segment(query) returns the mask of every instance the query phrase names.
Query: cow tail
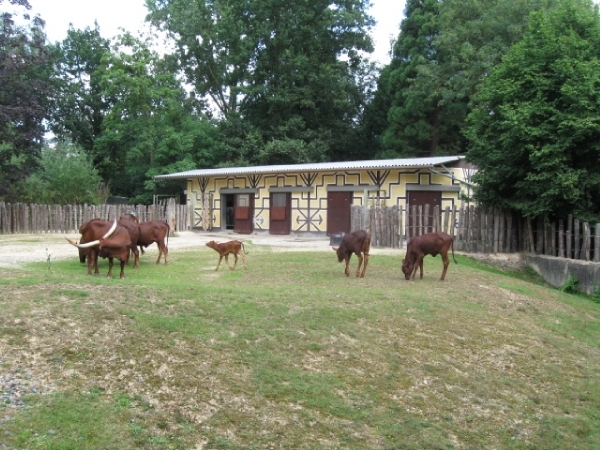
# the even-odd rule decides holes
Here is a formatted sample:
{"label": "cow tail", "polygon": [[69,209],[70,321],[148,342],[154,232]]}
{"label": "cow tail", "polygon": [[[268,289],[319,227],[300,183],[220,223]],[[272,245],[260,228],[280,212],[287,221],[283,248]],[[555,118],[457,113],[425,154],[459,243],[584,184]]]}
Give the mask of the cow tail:
{"label": "cow tail", "polygon": [[167,240],[166,245],[168,249],[168,241],[170,233],[170,226],[168,222],[166,220],[165,222],[167,226],[168,231],[167,234]]}
{"label": "cow tail", "polygon": [[246,251],[245,248],[244,244],[245,243],[241,242],[241,246],[244,253],[244,254],[248,254],[250,253]]}
{"label": "cow tail", "polygon": [[458,264],[458,263],[455,258],[454,253],[453,242],[454,244],[454,239],[452,238],[451,242],[452,256],[455,263]]}

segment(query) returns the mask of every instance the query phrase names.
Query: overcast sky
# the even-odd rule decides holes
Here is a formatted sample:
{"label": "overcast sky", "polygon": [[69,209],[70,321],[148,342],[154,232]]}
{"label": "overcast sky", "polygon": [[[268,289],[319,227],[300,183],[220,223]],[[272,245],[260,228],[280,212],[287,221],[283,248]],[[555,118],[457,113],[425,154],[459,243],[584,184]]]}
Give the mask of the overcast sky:
{"label": "overcast sky", "polygon": [[[38,13],[46,22],[46,32],[50,42],[62,41],[65,37],[70,23],[77,29],[83,29],[88,26],[92,28],[95,20],[99,23],[101,35],[106,38],[110,38],[120,33],[119,28],[123,28],[135,35],[137,30],[145,29],[144,20],[147,11],[144,5],[144,0],[104,0],[100,1],[80,0],[29,0],[33,14]],[[371,58],[383,64],[388,64],[389,58],[390,40],[397,36],[405,5],[405,0],[372,0],[373,5],[369,12],[378,22],[372,34],[375,44],[375,51]]]}

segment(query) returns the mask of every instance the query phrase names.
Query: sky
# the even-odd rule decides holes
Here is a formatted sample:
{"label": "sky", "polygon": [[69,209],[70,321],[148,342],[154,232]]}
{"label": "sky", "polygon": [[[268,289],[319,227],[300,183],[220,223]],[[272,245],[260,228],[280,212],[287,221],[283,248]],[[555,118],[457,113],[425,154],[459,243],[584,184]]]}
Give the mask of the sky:
{"label": "sky", "polygon": [[[32,8],[31,15],[39,14],[46,22],[46,31],[48,39],[52,43],[63,40],[71,22],[75,29],[93,28],[95,19],[98,23],[101,35],[107,39],[120,33],[121,27],[135,35],[138,30],[147,29],[144,20],[147,11],[144,5],[144,0],[104,0],[100,1],[72,0],[28,0]],[[375,51],[370,57],[383,65],[389,64],[390,39],[397,38],[406,0],[371,0],[372,6],[369,12],[377,22],[371,34],[375,45]]]}

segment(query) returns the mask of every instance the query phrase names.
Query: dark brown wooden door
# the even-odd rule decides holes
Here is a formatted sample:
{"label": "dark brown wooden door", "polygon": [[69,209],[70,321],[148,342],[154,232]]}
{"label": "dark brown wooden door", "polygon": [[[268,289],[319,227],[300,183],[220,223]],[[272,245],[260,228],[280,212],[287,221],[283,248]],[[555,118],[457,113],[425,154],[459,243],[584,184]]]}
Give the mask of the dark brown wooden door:
{"label": "dark brown wooden door", "polygon": [[291,224],[291,209],[290,205],[291,195],[290,193],[270,193],[270,215],[269,230],[270,234],[281,235],[286,235],[290,234]]}
{"label": "dark brown wooden door", "polygon": [[254,194],[236,194],[235,197],[234,224],[234,232],[244,234],[250,234],[253,230],[254,202]]}
{"label": "dark brown wooden door", "polygon": [[347,233],[351,232],[351,208],[353,193],[351,192],[328,192],[327,209],[327,235],[330,235],[342,232]]}
{"label": "dark brown wooden door", "polygon": [[[412,237],[412,230],[417,230],[415,234],[424,234],[434,231],[433,227],[434,219],[433,215],[435,206],[440,206],[441,204],[442,193],[438,191],[409,191],[408,194],[409,218],[409,225]],[[427,227],[422,229],[418,228],[420,224],[425,225],[425,205],[429,205],[429,209],[427,219]],[[423,207],[422,210],[422,216],[419,222],[418,211],[419,206]],[[413,206],[417,206],[417,216],[413,215]]]}

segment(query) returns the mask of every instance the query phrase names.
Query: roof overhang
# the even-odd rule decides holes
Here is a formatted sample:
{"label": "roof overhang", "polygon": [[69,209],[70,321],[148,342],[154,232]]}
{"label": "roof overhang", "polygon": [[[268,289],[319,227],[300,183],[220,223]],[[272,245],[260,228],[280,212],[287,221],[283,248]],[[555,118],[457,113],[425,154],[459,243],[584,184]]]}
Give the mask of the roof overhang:
{"label": "roof overhang", "polygon": [[439,157],[413,158],[357,161],[278,165],[244,167],[230,167],[211,169],[200,169],[154,176],[154,180],[166,180],[191,179],[203,177],[249,175],[280,173],[317,172],[346,170],[378,170],[401,169],[415,169],[447,165],[463,160],[465,156],[441,156]]}

